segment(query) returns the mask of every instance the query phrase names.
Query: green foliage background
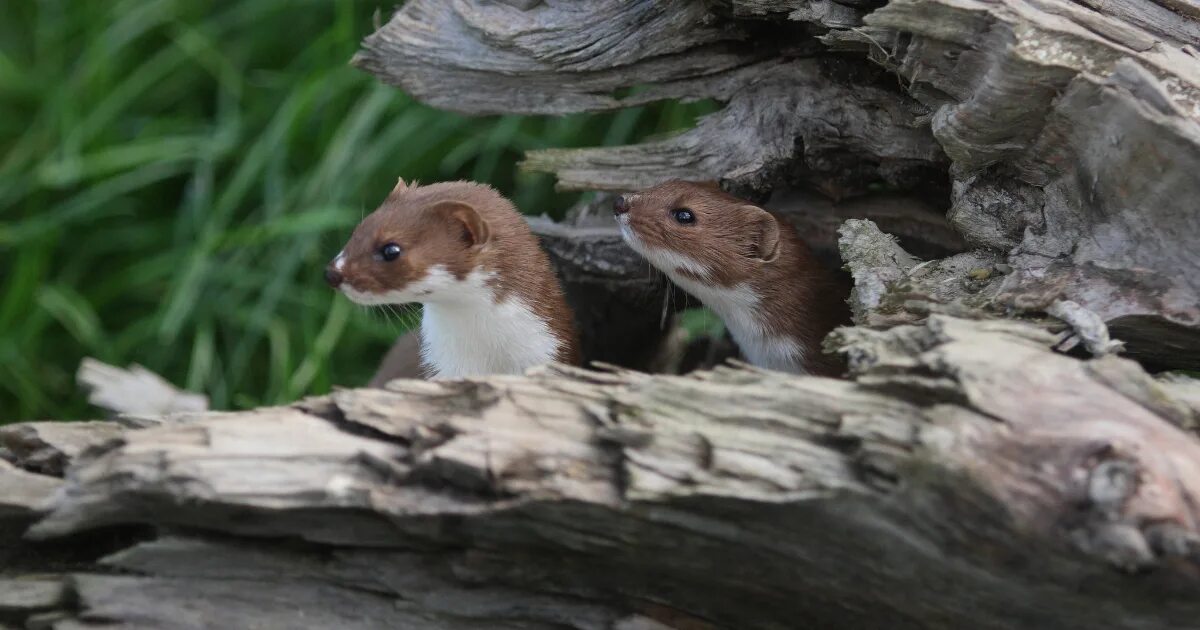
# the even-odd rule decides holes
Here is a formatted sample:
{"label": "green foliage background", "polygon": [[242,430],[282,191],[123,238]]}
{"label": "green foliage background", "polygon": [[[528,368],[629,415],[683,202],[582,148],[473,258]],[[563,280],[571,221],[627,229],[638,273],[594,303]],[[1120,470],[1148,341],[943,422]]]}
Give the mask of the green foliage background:
{"label": "green foliage background", "polygon": [[398,176],[425,181],[465,178],[492,183],[528,213],[561,213],[575,198],[554,192],[552,178],[517,171],[522,152],[536,148],[621,144],[687,126],[712,106],[665,104],[597,116],[467,118],[424,107],[347,64],[378,10],[387,18],[393,3],[316,0],[260,0],[231,3],[196,0],[125,0],[121,1],[9,0],[0,24],[0,421],[94,416],[74,384],[74,372],[84,355],[119,365],[138,362],[179,385],[208,394],[217,409],[280,403],[368,378],[383,351],[405,324],[336,298],[321,282],[321,270],[358,220],[384,197]]}

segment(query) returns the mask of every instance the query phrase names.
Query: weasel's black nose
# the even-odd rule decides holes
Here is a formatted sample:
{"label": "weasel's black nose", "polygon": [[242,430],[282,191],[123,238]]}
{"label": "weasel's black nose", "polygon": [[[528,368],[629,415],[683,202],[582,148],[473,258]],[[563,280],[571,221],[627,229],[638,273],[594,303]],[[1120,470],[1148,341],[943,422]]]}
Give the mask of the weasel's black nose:
{"label": "weasel's black nose", "polygon": [[325,270],[324,276],[327,283],[334,288],[338,288],[343,281],[343,277],[341,273],[335,269],[331,264]]}
{"label": "weasel's black nose", "polygon": [[627,213],[630,208],[628,200],[624,195],[620,195],[615,200],[613,204],[613,214],[619,216]]}

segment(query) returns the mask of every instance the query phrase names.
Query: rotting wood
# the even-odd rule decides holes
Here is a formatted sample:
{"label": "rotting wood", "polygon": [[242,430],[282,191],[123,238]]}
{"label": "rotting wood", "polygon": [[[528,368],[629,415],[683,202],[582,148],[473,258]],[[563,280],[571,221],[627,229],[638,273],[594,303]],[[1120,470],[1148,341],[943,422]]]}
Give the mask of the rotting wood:
{"label": "rotting wood", "polygon": [[91,357],[82,360],[76,375],[78,383],[89,392],[88,402],[114,414],[163,414],[173,412],[199,412],[208,409],[207,396],[181,390],[159,376],[138,365],[133,365],[126,369],[106,364]]}
{"label": "rotting wood", "polygon": [[881,331],[848,327],[835,335],[856,374],[849,382],[729,368],[684,377],[552,368],[522,377],[497,377],[459,382],[393,381],[387,389],[351,389],[291,406],[201,417],[127,432],[81,453],[31,535],[36,539],[72,535],[92,528],[149,524],[180,532],[133,546],[64,581],[70,595],[57,610],[66,625],[184,627],[188,619],[245,620],[281,628],[307,618],[345,627],[397,627],[420,619],[433,628],[616,628],[639,617],[674,628],[789,628],[797,625],[908,628],[1191,627],[1200,609],[1195,596],[1200,558],[1200,444],[1185,432],[1200,385],[1188,380],[1164,386],[1128,360],[1110,356],[1081,361],[1049,350],[1056,337],[1029,323],[931,316],[923,323]]}

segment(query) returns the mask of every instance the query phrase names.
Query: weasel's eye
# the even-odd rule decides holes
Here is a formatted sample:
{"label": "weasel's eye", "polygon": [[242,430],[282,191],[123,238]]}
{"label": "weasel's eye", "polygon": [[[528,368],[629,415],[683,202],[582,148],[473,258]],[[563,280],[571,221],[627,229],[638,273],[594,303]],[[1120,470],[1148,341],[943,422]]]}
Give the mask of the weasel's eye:
{"label": "weasel's eye", "polygon": [[673,217],[679,224],[690,224],[695,222],[695,217],[693,211],[687,208],[678,208],[671,211]]}
{"label": "weasel's eye", "polygon": [[388,261],[393,261],[399,257],[403,250],[397,243],[388,243],[379,249],[379,253],[383,260]]}

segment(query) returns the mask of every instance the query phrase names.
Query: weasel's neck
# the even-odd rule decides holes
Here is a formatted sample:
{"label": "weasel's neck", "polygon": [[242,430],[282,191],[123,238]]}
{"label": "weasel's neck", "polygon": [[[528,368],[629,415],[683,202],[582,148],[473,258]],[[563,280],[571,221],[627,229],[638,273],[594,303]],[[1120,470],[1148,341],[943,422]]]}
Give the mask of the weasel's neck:
{"label": "weasel's neck", "polygon": [[[812,287],[800,285],[801,280],[792,278],[792,290],[774,297],[777,302],[764,305],[762,292],[752,284],[743,283],[728,287],[713,286],[677,273],[669,274],[675,283],[699,299],[721,318],[747,361],[756,366],[798,374],[837,374],[840,370],[837,360],[822,353],[821,344],[822,338],[836,322],[830,321],[829,307],[821,300],[837,299],[829,295],[814,295]],[[769,317],[782,318],[772,322]]]}
{"label": "weasel's neck", "polygon": [[810,374],[806,361],[810,352],[806,341],[788,333],[775,330],[764,321],[766,311],[761,305],[761,298],[751,286],[743,284],[728,288],[705,287],[706,297],[697,296],[722,319],[739,348],[751,364],[769,369],[799,374]]}
{"label": "weasel's neck", "polygon": [[453,299],[440,300],[424,304],[421,328],[422,357],[433,378],[454,378],[492,374],[518,374],[533,366],[552,362],[558,353],[560,341],[554,334],[549,322],[536,314],[526,298],[512,291],[497,301],[493,289],[486,283],[487,275],[477,270],[463,279],[463,290]]}
{"label": "weasel's neck", "polygon": [[761,297],[753,287],[747,284],[740,284],[730,287],[717,287],[677,274],[670,274],[674,282],[701,301],[721,318],[739,348],[751,364],[765,368],[801,374],[809,373],[805,366],[806,344],[790,335],[776,332],[763,319],[765,311],[761,303]]}

